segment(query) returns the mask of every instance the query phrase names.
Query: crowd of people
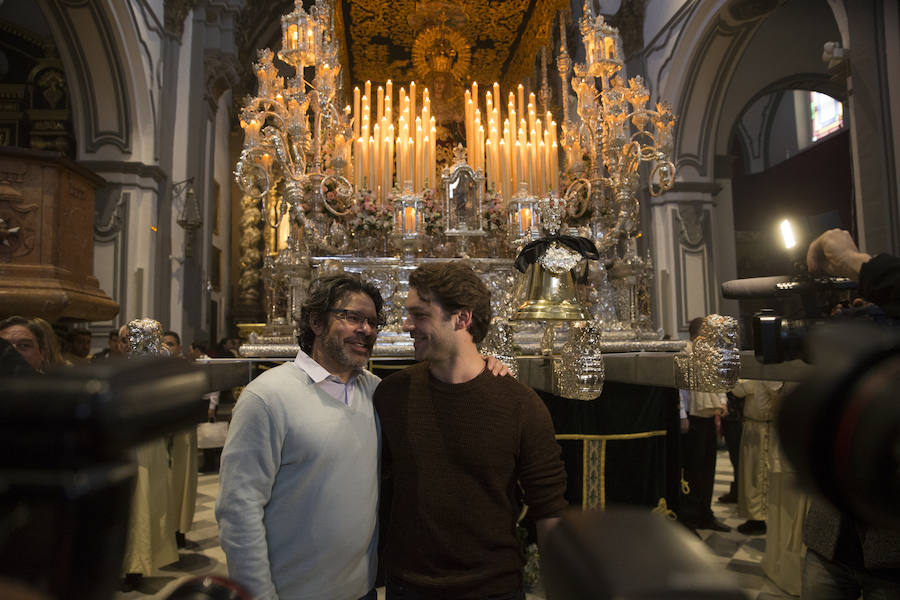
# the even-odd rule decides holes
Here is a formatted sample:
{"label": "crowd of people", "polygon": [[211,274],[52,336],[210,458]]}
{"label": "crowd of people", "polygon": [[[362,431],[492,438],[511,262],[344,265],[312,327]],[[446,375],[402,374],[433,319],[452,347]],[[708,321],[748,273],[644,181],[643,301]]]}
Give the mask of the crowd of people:
{"label": "crowd of people", "polygon": [[[16,349],[33,372],[42,373],[55,366],[72,366],[123,357],[127,355],[127,339],[121,335],[121,328],[110,330],[107,336],[106,347],[91,353],[93,334],[89,330],[77,327],[69,328],[63,325],[52,325],[40,317],[31,318],[16,315],[0,320],[0,364],[0,375],[19,373],[10,371],[19,360],[16,356],[7,354],[10,349]],[[217,358],[238,358],[241,341],[238,337],[221,338],[217,345],[212,347],[205,340],[194,340],[189,346],[187,358],[194,360],[202,357]],[[181,346],[180,337],[176,332],[167,330],[166,334],[174,343],[164,343],[173,357],[186,358]]]}

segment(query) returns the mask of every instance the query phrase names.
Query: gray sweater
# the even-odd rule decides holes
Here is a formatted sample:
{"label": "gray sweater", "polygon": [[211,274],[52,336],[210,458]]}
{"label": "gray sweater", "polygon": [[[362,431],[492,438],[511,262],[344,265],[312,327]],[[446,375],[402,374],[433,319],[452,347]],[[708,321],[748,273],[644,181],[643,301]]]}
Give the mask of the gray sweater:
{"label": "gray sweater", "polygon": [[365,370],[357,378],[362,400],[349,406],[322,391],[302,369],[292,362],[267,371],[248,385],[239,397],[223,451],[216,514],[220,530],[220,541],[227,558],[229,574],[259,600],[354,600],[366,594],[374,585],[376,571],[379,434],[371,400],[379,378]]}

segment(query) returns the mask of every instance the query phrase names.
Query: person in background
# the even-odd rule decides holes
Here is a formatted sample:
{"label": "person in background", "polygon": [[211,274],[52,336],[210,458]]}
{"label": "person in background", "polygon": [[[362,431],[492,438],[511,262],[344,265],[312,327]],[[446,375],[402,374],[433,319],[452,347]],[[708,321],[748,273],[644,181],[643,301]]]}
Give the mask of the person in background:
{"label": "person in background", "polygon": [[746,535],[756,535],[765,534],[767,530],[766,521],[769,501],[768,501],[770,453],[777,451],[777,434],[775,430],[775,412],[784,382],[740,379],[732,391],[733,395],[745,399],[739,463],[741,467],[737,474],[739,479],[738,514],[748,520],[737,526],[737,531]]}
{"label": "person in background", "polygon": [[118,330],[111,330],[108,334],[108,347],[99,352],[94,354],[91,358],[91,361],[100,361],[115,357],[120,357],[124,356],[124,345],[119,336]]}
{"label": "person in background", "polygon": [[233,338],[222,338],[217,347],[217,357],[222,358],[238,358],[233,341]]}
{"label": "person in background", "polygon": [[91,333],[83,329],[73,329],[67,334],[68,346],[68,351],[63,353],[63,358],[74,365],[81,364],[87,364],[89,360],[91,341]]}
{"label": "person in background", "polygon": [[189,344],[189,357],[193,360],[199,360],[213,357],[209,353],[209,344],[204,340],[195,340]]}
{"label": "person in background", "polygon": [[[714,486],[717,440],[715,417],[724,414],[727,401],[725,393],[705,392],[681,389],[680,393],[682,408],[682,455],[683,477],[689,487],[689,492],[681,497],[681,511],[677,518],[690,530],[707,529],[724,532],[731,529],[714,517],[711,507],[712,495]],[[689,332],[692,342],[698,337],[703,321],[703,317],[697,317],[689,322]]]}
{"label": "person in background", "polygon": [[[191,530],[197,496],[198,474],[198,452],[196,426],[189,429],[173,434],[169,448],[170,460],[170,493],[171,506],[170,511],[175,529],[176,542],[179,549],[187,546],[186,533]],[[185,359],[178,333],[170,330],[163,333],[162,344],[174,358]]]}
{"label": "person in background", "polygon": [[12,316],[0,322],[0,338],[4,339],[19,352],[19,353],[34,370],[42,373],[47,366],[45,353],[46,343],[42,328],[30,320],[20,316]]}
{"label": "person in background", "polygon": [[0,377],[16,377],[24,375],[37,375],[39,372],[30,366],[30,365],[11,343],[0,335]]}
{"label": "person in background", "polygon": [[36,317],[31,320],[42,329],[44,333],[44,345],[41,351],[45,357],[46,366],[50,367],[55,365],[72,366],[72,363],[64,358],[61,353],[60,344],[56,334],[49,322],[39,317]]}
{"label": "person in background", "polygon": [[726,414],[721,419],[722,434],[725,441],[733,471],[733,475],[729,491],[717,499],[719,503],[738,503],[738,477],[740,465],[740,451],[743,409],[743,399],[736,397],[732,392],[727,392]]}
{"label": "person in background", "polygon": [[[135,485],[131,500],[131,508],[122,565],[123,578],[121,592],[129,592],[143,585],[143,577],[151,575],[155,570],[179,559],[175,533],[175,522],[172,510],[170,483],[169,437],[164,437],[138,445],[135,449],[135,458],[138,467]],[[140,329],[137,321],[120,327],[119,338],[126,341],[127,356],[138,352],[137,343],[147,332]]]}
{"label": "person in background", "polygon": [[168,350],[170,355],[176,358],[185,358],[179,334],[171,330],[163,332],[162,343]]}

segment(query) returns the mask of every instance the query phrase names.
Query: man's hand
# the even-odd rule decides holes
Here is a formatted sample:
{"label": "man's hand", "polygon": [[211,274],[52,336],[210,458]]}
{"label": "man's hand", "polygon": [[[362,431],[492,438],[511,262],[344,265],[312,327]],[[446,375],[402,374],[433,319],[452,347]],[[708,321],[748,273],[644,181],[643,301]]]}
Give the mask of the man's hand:
{"label": "man's hand", "polygon": [[856,281],[859,277],[861,265],[871,259],[870,255],[860,252],[847,230],[833,229],[824,233],[810,244],[807,254],[807,267],[811,273],[822,273],[847,277]]}
{"label": "man's hand", "polygon": [[508,366],[497,358],[492,356],[485,356],[486,367],[494,376],[504,376],[510,373]]}
{"label": "man's hand", "polygon": [[680,419],[680,429],[681,433],[688,433],[688,432],[690,428],[689,419],[686,417]]}

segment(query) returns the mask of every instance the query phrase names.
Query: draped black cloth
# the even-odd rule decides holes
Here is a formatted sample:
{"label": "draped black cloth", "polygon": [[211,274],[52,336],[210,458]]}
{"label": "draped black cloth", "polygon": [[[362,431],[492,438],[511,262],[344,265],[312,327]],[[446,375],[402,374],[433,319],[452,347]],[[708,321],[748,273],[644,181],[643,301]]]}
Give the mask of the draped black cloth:
{"label": "draped black cloth", "polygon": [[517,270],[524,273],[529,265],[537,262],[554,242],[566,247],[578,253],[583,257],[589,260],[599,260],[599,254],[594,242],[588,238],[564,235],[558,235],[541,238],[528,243],[519,254],[514,263]]}
{"label": "draped black cloth", "polygon": [[[665,498],[668,509],[678,512],[680,491],[679,429],[678,392],[674,389],[606,381],[601,396],[588,402],[563,397],[544,391],[536,390],[548,407],[557,434],[616,435],[665,430],[667,435],[633,439],[609,440],[606,447],[605,484],[607,506],[628,505],[655,507],[660,498]],[[582,505],[583,442],[579,440],[560,440],[568,478],[566,498],[574,506]]]}

